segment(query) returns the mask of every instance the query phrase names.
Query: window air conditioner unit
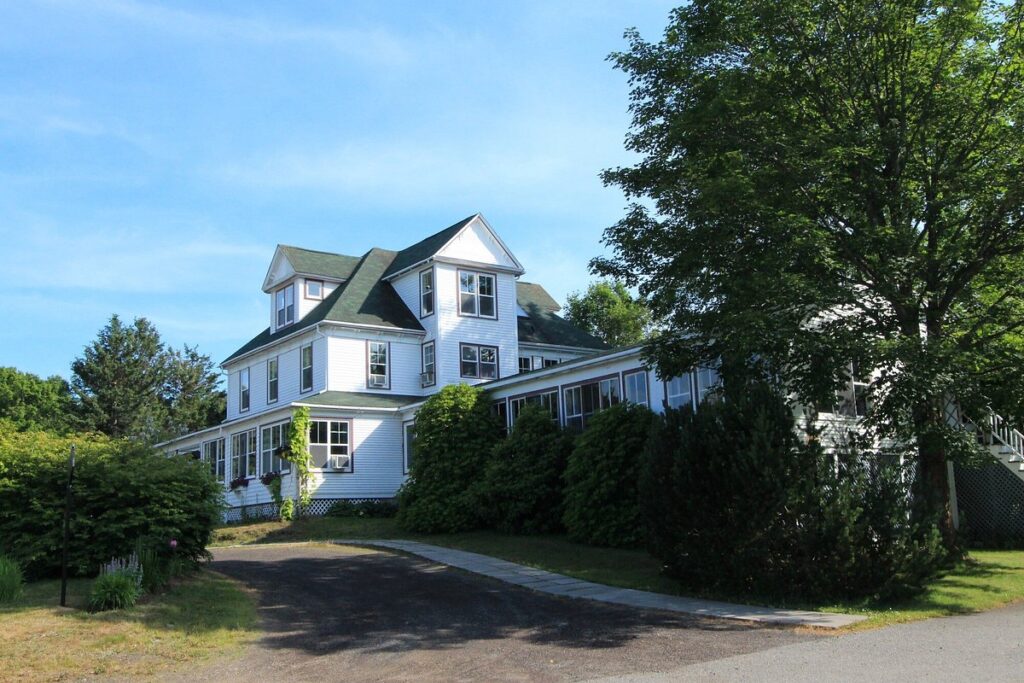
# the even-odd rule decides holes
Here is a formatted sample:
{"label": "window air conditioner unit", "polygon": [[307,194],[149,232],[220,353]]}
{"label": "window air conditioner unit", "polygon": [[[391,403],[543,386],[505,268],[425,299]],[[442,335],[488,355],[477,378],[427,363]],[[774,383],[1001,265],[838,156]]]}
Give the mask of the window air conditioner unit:
{"label": "window air conditioner unit", "polygon": [[421,386],[426,387],[434,384],[435,380],[435,375],[432,371],[430,372],[422,372],[420,375],[421,382]]}
{"label": "window air conditioner unit", "polygon": [[386,387],[386,377],[379,375],[371,375],[369,379],[369,387]]}
{"label": "window air conditioner unit", "polygon": [[351,460],[351,455],[331,455],[329,461],[330,468],[339,470],[343,469],[347,469]]}

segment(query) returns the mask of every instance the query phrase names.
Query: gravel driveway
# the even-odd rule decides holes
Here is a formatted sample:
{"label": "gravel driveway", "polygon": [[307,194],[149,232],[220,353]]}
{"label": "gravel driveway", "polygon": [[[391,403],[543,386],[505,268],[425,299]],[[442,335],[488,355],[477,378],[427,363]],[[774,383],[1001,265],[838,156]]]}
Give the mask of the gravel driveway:
{"label": "gravel driveway", "polygon": [[668,672],[683,666],[824,638],[790,629],[753,626],[742,623],[641,610],[544,595],[418,559],[359,548],[313,545],[269,545],[215,550],[213,569],[242,581],[257,591],[264,638],[238,658],[181,674],[177,680],[204,681],[314,680],[319,681],[527,680],[532,681],[581,680],[622,674]]}

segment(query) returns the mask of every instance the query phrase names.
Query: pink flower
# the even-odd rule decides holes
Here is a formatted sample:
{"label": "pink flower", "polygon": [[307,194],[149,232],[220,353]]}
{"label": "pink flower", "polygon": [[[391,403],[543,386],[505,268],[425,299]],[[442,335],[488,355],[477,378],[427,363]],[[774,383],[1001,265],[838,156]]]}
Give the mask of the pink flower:
{"label": "pink flower", "polygon": [[169,544],[171,549],[173,550],[177,548],[178,543],[176,539],[171,539]]}

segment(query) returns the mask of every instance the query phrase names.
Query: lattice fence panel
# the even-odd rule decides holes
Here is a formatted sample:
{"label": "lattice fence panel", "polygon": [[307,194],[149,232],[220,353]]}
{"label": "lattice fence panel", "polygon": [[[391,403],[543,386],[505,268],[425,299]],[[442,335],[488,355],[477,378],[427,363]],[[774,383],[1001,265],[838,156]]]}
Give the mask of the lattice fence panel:
{"label": "lattice fence panel", "polygon": [[1024,483],[1002,464],[997,463],[977,468],[955,467],[957,502],[961,518],[961,525],[965,527],[969,537],[980,543],[1002,545],[1007,544],[1024,545]]}
{"label": "lattice fence panel", "polygon": [[224,513],[224,523],[236,523],[246,521],[255,521],[276,518],[278,513],[277,506],[272,502],[250,505],[232,508],[227,509]]}

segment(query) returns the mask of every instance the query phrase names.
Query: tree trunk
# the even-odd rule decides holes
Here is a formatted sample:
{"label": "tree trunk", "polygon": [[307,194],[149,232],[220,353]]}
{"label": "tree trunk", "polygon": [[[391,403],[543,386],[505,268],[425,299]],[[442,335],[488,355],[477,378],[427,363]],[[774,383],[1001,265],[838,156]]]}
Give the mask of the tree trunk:
{"label": "tree trunk", "polygon": [[954,552],[958,549],[957,533],[953,521],[946,451],[940,435],[945,426],[943,413],[936,406],[935,402],[923,401],[914,409],[914,418],[920,469],[920,491],[925,507],[926,513],[937,522],[944,544],[949,551]]}

